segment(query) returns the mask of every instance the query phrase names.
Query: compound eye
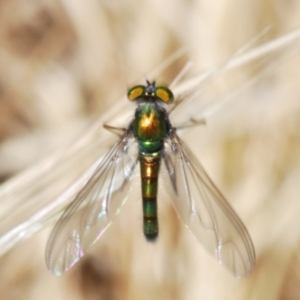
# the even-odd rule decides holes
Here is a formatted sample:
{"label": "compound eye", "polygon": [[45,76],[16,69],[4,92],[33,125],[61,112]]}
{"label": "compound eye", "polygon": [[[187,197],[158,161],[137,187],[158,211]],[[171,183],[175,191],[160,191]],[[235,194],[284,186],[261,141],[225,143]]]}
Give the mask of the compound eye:
{"label": "compound eye", "polygon": [[145,86],[141,85],[137,85],[137,86],[132,87],[128,92],[127,96],[130,101],[134,101],[143,97],[144,97],[145,93]]}
{"label": "compound eye", "polygon": [[160,100],[167,104],[170,104],[174,102],[174,96],[170,89],[169,89],[166,87],[157,87],[155,91],[155,96]]}

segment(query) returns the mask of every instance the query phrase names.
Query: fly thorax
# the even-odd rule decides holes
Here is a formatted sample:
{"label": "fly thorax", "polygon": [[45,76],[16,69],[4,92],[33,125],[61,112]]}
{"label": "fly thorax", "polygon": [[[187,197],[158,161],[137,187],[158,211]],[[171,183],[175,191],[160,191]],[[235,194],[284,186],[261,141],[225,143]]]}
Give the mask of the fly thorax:
{"label": "fly thorax", "polygon": [[151,152],[159,150],[163,147],[163,140],[166,136],[167,132],[167,124],[166,120],[167,118],[167,114],[165,110],[155,103],[145,103],[137,108],[133,124],[133,133],[143,151],[147,152]]}

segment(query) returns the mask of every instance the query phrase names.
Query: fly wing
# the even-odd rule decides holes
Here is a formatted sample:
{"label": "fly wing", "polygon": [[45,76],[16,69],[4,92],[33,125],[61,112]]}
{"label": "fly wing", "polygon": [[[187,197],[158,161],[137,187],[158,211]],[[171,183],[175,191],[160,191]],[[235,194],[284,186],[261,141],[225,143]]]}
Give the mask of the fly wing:
{"label": "fly wing", "polygon": [[131,185],[128,183],[138,161],[137,147],[133,147],[136,141],[125,132],[104,157],[90,179],[71,204],[67,208],[55,226],[48,242],[46,250],[46,262],[48,269],[56,275],[60,275],[72,267],[85,253],[88,248],[98,240],[111,223],[114,216],[119,213],[121,207],[125,202],[129,193]]}
{"label": "fly wing", "polygon": [[255,265],[255,254],[252,242],[247,230],[226,200],[208,176],[201,165],[180,138],[176,134],[166,142],[164,156],[164,160],[171,182],[173,199],[172,200],[179,217],[209,252],[213,253],[219,263],[223,265],[228,269],[238,278],[246,277],[250,275]]}

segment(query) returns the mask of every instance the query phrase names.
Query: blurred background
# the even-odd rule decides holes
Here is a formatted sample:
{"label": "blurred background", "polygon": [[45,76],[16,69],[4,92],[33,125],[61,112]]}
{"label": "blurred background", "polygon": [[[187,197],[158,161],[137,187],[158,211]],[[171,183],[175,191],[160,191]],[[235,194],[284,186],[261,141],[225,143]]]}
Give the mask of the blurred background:
{"label": "blurred background", "polygon": [[[55,219],[66,203],[54,200],[99,157],[106,151],[116,138],[101,127],[104,122],[114,125],[123,124],[123,108],[133,112],[134,108],[124,97],[129,87],[145,82],[145,78],[169,85],[189,61],[193,64],[182,80],[188,81],[228,61],[238,53],[248,51],[288,33],[300,27],[300,4],[298,0],[280,1],[255,0],[173,1],[42,0],[38,1],[5,0],[0,2],[0,230],[2,238],[0,248],[0,299],[131,299],[203,299],[207,300],[232,299],[300,299],[300,102],[300,39],[295,39],[286,45],[228,72],[215,72],[206,80],[193,87],[198,94],[190,107],[179,111],[178,117],[189,119],[227,99],[227,103],[209,115],[205,125],[184,131],[183,138],[204,166],[210,176],[234,208],[249,231],[256,249],[257,264],[251,278],[238,281],[212,258],[177,218],[171,205],[162,199],[159,203],[161,236],[156,244],[147,244],[143,237],[140,198],[131,199],[101,239],[73,269],[62,277],[56,278],[48,272],[44,260],[45,247]],[[185,97],[186,92],[175,91],[176,97]],[[167,68],[162,68],[165,61],[170,62]]]}

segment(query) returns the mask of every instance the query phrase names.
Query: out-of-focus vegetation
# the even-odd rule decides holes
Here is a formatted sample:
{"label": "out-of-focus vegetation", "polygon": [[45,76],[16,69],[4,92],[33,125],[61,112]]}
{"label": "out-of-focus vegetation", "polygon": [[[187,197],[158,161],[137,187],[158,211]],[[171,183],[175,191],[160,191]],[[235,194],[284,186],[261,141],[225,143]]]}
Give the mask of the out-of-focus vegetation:
{"label": "out-of-focus vegetation", "polygon": [[[292,300],[300,298],[300,200],[300,67],[300,41],[293,41],[288,45],[227,73],[214,76],[199,86],[197,105],[205,107],[231,96],[231,101],[209,117],[206,125],[185,131],[183,138],[202,163],[214,181],[224,193],[247,227],[255,245],[258,265],[249,279],[241,281],[235,279],[214,261],[181,223],[168,203],[160,203],[161,237],[155,245],[147,244],[142,235],[140,201],[138,197],[131,199],[111,227],[87,256],[62,278],[56,279],[47,271],[43,257],[51,226],[17,245],[0,258],[0,299],[123,299],[137,300],[150,299],[195,299],[216,300],[277,299]],[[142,1],[58,0],[32,1],[4,0],[0,3],[0,179],[4,186],[26,168],[34,167],[57,151],[62,151],[86,133],[86,128],[110,109],[120,107],[129,86],[142,82],[143,78],[182,47],[184,54],[154,80],[169,85],[188,60],[194,64],[184,78],[192,78],[228,60],[264,30],[264,34],[243,52],[254,48],[300,27],[300,4],[297,0],[283,1],[248,0],[200,1]],[[79,159],[67,170],[71,174],[77,174],[81,163]],[[109,142],[101,146],[107,149]]]}

